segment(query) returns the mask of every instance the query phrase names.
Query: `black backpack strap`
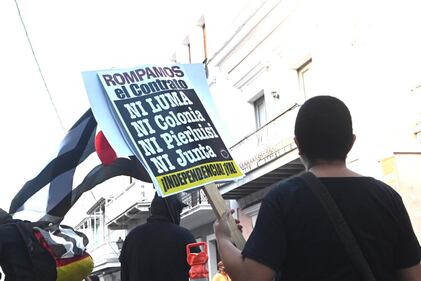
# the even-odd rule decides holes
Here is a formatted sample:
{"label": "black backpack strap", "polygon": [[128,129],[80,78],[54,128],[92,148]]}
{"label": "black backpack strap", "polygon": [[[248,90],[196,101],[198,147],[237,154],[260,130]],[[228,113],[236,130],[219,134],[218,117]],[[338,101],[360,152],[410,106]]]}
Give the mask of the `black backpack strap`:
{"label": "black backpack strap", "polygon": [[299,176],[306,182],[307,186],[311,189],[325,209],[346,251],[352,262],[363,278],[363,280],[370,281],[375,281],[375,278],[352,232],[337,205],[326,188],[316,176],[308,171]]}
{"label": "black backpack strap", "polygon": [[28,251],[28,255],[31,261],[33,269],[35,275],[33,280],[44,281],[55,281],[57,278],[56,262],[49,252],[45,249],[44,249],[34,235],[33,226],[37,224],[26,221],[18,221],[13,224],[17,229]]}

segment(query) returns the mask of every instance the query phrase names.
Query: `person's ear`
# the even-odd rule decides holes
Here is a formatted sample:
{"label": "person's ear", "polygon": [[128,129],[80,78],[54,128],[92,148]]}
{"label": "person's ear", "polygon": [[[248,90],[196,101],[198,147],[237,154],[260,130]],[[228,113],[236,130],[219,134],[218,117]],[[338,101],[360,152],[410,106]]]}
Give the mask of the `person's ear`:
{"label": "person's ear", "polygon": [[294,137],[294,141],[298,149],[300,157],[302,155],[299,142],[296,137]]}
{"label": "person's ear", "polygon": [[350,143],[348,145],[346,153],[347,154],[350,152],[354,144],[356,139],[356,135],[354,134],[352,134],[352,138]]}
{"label": "person's ear", "polygon": [[352,140],[350,145],[349,152],[351,150],[354,144],[356,139],[356,135],[354,133],[352,136]]}

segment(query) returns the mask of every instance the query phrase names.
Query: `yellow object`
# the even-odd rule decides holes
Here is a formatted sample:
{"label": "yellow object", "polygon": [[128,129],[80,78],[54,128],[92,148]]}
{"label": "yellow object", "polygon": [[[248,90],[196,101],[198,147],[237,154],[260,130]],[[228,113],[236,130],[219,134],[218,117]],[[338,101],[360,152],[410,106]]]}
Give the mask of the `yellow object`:
{"label": "yellow object", "polygon": [[91,273],[93,269],[93,265],[94,265],[92,257],[88,255],[78,260],[74,261],[65,265],[64,265],[57,267],[57,281],[81,281]]}
{"label": "yellow object", "polygon": [[225,273],[216,273],[212,279],[212,281],[231,281],[230,277],[224,272]]}

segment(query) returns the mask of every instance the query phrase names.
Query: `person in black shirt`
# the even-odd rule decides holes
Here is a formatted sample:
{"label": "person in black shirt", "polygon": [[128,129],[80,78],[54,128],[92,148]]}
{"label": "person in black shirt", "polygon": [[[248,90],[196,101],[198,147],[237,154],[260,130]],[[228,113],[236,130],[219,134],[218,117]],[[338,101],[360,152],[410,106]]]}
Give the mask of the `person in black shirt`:
{"label": "person in black shirt", "polygon": [[[355,140],[352,128],[351,114],[345,104],[338,99],[330,96],[317,96],[306,101],[299,110],[295,126],[295,139],[302,161],[308,170],[320,179],[332,196],[350,227],[376,279],[381,281],[396,280],[421,280],[421,257],[420,246],[414,233],[408,215],[401,198],[391,187],[373,178],[360,175],[348,169],[345,160]],[[230,232],[224,219],[217,221],[214,226],[219,249],[223,261],[233,281],[242,281],[253,280],[268,281],[273,280],[278,272],[278,279],[287,281],[310,280],[354,281],[363,279],[353,266],[326,212],[318,200],[301,178],[295,177],[277,184],[263,199],[255,227],[242,252],[235,248],[230,240]]]}
{"label": "person in black shirt", "polygon": [[191,232],[184,228],[179,226],[181,210],[186,206],[177,195],[161,198],[155,195],[150,208],[151,216],[147,219],[147,223],[136,227],[129,233],[124,242],[120,256],[121,268],[121,281],[188,281],[190,267],[187,262],[186,245],[192,243],[196,242]]}

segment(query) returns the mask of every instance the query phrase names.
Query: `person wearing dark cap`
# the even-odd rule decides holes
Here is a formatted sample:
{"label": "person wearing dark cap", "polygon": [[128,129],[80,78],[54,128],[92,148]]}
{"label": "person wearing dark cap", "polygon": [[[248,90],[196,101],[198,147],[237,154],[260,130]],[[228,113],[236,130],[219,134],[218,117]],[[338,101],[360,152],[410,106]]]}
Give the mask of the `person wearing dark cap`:
{"label": "person wearing dark cap", "polygon": [[233,281],[246,281],[251,280],[272,281],[277,272],[280,280],[287,281],[309,280],[314,281],[337,281],[380,280],[421,281],[421,257],[420,246],[401,198],[398,193],[386,184],[371,177],[363,176],[346,167],[346,158],[354,143],[356,137],[353,133],[351,115],[345,104],[340,100],[331,96],[317,96],[307,100],[300,108],[295,123],[295,139],[300,157],[307,170],[322,183],[339,208],[355,239],[361,251],[358,262],[365,260],[374,277],[364,278],[369,270],[359,270],[358,263],[352,260],[335,229],[326,210],[302,177],[293,177],[278,183],[265,195],[260,208],[256,224],[242,252],[231,243],[229,230],[225,218],[228,214],[214,224],[215,232],[221,257],[228,272]]}
{"label": "person wearing dark cap", "polygon": [[155,195],[150,207],[150,216],[145,224],[135,227],[127,236],[125,240],[120,254],[121,270],[121,281],[188,281],[189,277],[188,273],[190,268],[187,262],[186,245],[192,243],[196,242],[192,233],[188,230],[180,226],[180,217],[182,209],[187,206],[181,200],[180,195],[175,195],[163,198]]}

